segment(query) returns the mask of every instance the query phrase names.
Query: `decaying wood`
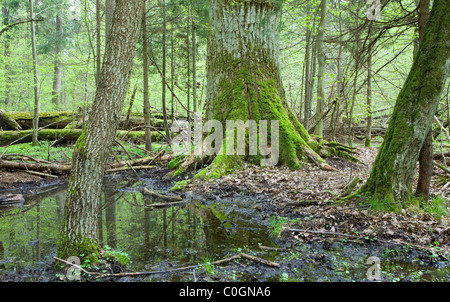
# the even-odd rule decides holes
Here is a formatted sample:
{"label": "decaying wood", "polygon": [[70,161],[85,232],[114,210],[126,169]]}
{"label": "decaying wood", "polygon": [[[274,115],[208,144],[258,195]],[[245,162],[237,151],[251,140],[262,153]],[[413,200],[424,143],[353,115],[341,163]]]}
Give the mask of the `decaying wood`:
{"label": "decaying wood", "polygon": [[104,172],[107,173],[122,172],[130,170],[146,170],[151,169],[155,167],[154,165],[133,166],[132,166],[133,165],[129,166],[108,169]]}
{"label": "decaying wood", "polygon": [[434,153],[433,155],[433,159],[440,159],[446,157],[450,157],[450,152],[446,152],[442,153]]}
{"label": "decaying wood", "polygon": [[436,162],[433,162],[433,164],[442,170],[450,174],[450,169],[447,168],[440,164]]}
{"label": "decaying wood", "polygon": [[142,190],[142,192],[144,195],[148,195],[154,198],[167,201],[170,202],[181,201],[183,198],[180,196],[173,196],[163,195],[155,192],[144,187]]}
{"label": "decaying wood", "polygon": [[[204,266],[203,264],[194,265],[183,267],[159,271],[133,272],[122,273],[112,274],[104,274],[96,272],[91,272],[87,271],[80,266],[59,258],[54,257],[52,258],[56,260],[78,269],[84,273],[88,275],[92,275],[96,276],[95,279],[99,279],[109,277],[139,276],[170,273],[178,272],[195,269]],[[258,262],[271,267],[277,267],[281,266],[278,263],[263,259],[259,257],[250,255],[243,253],[241,253],[236,255],[213,262],[212,265],[220,265],[225,264],[238,259],[242,258],[253,261]]]}
{"label": "decaying wood", "polygon": [[26,172],[25,170],[25,172],[30,174],[44,177],[57,178],[59,177],[51,174],[45,173],[34,171],[27,170]]}
{"label": "decaying wood", "polygon": [[41,172],[48,172],[59,175],[66,174],[70,173],[71,167],[70,165],[54,164],[42,164],[36,163],[16,162],[0,159],[0,169],[13,170],[25,170]]}
{"label": "decaying wood", "polygon": [[[15,154],[4,154],[0,155],[0,169],[10,170],[14,171],[18,170],[22,170],[38,175],[48,177],[57,177],[50,174],[62,175],[69,174],[71,170],[71,165],[69,164],[53,163],[43,160],[36,159],[29,156],[13,153]],[[164,157],[163,155],[165,151],[164,149],[155,156],[144,158],[132,161],[122,161],[109,164],[110,168],[105,170],[105,173],[109,173],[125,171],[132,169],[135,170],[142,170],[154,168],[153,162],[158,159],[163,160],[168,160],[172,157],[168,156]],[[14,155],[20,159],[27,158],[35,161],[35,163],[25,162],[22,161],[18,162],[4,159],[10,157],[10,155]]]}
{"label": "decaying wood", "polygon": [[[96,272],[89,272],[77,265],[55,257],[52,258],[56,260],[64,263],[76,268],[89,275],[96,275],[95,279],[110,277],[138,276],[160,274],[171,273],[184,271],[199,268],[204,266],[204,264],[193,265],[189,266],[159,271],[133,272],[113,274],[103,274]],[[281,266],[278,263],[263,259],[259,257],[243,253],[235,255],[213,262],[212,261],[212,265],[222,265],[241,258],[257,262],[272,267],[277,267]]]}
{"label": "decaying wood", "polygon": [[360,239],[365,236],[358,236],[340,233],[327,231],[321,231],[307,230],[291,228],[287,231],[303,233],[307,233],[319,235],[328,235],[345,237],[355,239]]}
{"label": "decaying wood", "polygon": [[[66,141],[76,141],[82,133],[82,129],[43,129],[39,131],[38,136],[39,141],[50,140],[48,141],[58,140],[63,142]],[[0,146],[7,146],[11,144],[18,143],[29,143],[32,139],[31,135],[33,130],[25,130],[23,131],[0,131]],[[145,136],[145,131],[125,131],[119,130],[116,135],[123,140],[128,140],[134,143],[143,143]],[[162,140],[162,136],[156,131],[152,131],[152,141],[157,142]]]}
{"label": "decaying wood", "polygon": [[352,180],[346,187],[341,197],[344,197],[350,195],[353,191],[354,189],[360,181],[360,176],[358,175],[356,175]]}
{"label": "decaying wood", "polygon": [[6,125],[13,130],[21,130],[22,128],[17,122],[17,121],[8,114],[5,110],[1,109],[0,110],[0,122],[2,122]]}
{"label": "decaying wood", "polygon": [[170,207],[177,206],[184,204],[185,204],[189,201],[180,201],[178,202],[171,202],[159,203],[155,203],[149,204],[145,206],[147,209],[158,208]]}
{"label": "decaying wood", "polygon": [[22,194],[7,194],[5,195],[0,195],[0,207],[3,206],[19,205],[23,205],[25,201],[25,200]]}

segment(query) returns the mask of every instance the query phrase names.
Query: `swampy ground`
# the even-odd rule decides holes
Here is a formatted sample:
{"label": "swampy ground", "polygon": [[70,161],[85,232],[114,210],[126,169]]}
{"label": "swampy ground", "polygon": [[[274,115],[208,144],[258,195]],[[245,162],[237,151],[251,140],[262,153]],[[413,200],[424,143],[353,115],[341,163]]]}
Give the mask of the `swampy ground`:
{"label": "swampy ground", "polygon": [[[82,280],[102,282],[153,281],[271,281],[371,281],[450,281],[449,251],[450,231],[448,217],[436,215],[437,211],[414,209],[398,212],[380,212],[372,207],[351,203],[337,203],[347,184],[358,174],[363,182],[368,176],[377,148],[357,148],[358,164],[339,158],[329,158],[327,162],[340,172],[321,171],[311,164],[297,171],[281,168],[247,166],[243,169],[217,180],[203,181],[193,179],[191,174],[176,178],[167,177],[168,168],[160,167],[135,173],[119,173],[106,176],[99,222],[100,239],[105,248],[113,250],[128,262],[126,267],[117,263],[99,267],[94,264],[84,265],[85,270],[96,274],[82,274]],[[47,180],[26,173],[0,171],[1,194],[22,193],[26,202],[20,207],[4,209],[0,217],[0,281],[67,281],[67,273],[54,271],[58,230],[62,216],[67,178]],[[142,193],[144,188],[169,196],[181,196],[184,202],[168,207],[151,207],[157,200]],[[432,193],[436,194],[446,182],[446,176],[435,170]],[[184,179],[189,180],[183,189],[175,192],[170,190],[176,182]],[[450,198],[449,191],[443,191],[439,198]]]}

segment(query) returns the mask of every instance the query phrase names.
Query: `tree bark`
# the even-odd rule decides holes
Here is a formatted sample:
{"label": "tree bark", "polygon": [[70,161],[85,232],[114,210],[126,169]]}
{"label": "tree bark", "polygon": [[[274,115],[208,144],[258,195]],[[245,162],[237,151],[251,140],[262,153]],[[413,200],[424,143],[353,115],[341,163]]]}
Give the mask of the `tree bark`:
{"label": "tree bark", "polygon": [[164,127],[168,144],[171,144],[171,140],[167,117],[166,94],[166,4],[165,0],[163,0],[161,5],[162,5],[163,22],[162,45],[162,58],[163,62],[162,65],[162,109],[163,113]]}
{"label": "tree bark", "polygon": [[[40,103],[39,96],[40,98],[39,85],[39,78],[37,62],[37,56],[35,36],[35,25],[33,20],[30,23],[31,30],[32,50],[33,63],[34,83],[34,93],[35,99],[34,108],[33,125],[33,129],[32,140],[33,144],[37,144],[38,142],[39,115],[40,107]],[[30,10],[30,19],[32,20],[34,19],[33,0],[29,0]]]}
{"label": "tree bark", "polygon": [[[372,65],[372,45],[370,39],[368,39],[369,47],[368,45],[367,60],[367,88],[366,92],[367,118],[366,122],[365,143],[366,148],[371,146],[372,118],[372,69],[371,71]],[[369,31],[368,35],[371,36],[372,25],[372,21],[369,21]]]}
{"label": "tree bark", "polygon": [[[149,89],[148,52],[147,27],[146,17],[147,18],[146,10],[144,10],[142,22],[142,28],[143,50],[143,104],[144,104],[143,108],[145,131],[146,135],[145,136],[145,149],[148,151],[152,151],[151,123],[150,98],[149,93]],[[146,7],[146,1],[144,0],[144,7]]]}
{"label": "tree bark", "polygon": [[22,128],[13,117],[4,110],[2,109],[0,109],[0,125],[4,123],[5,125],[13,130],[21,130]]}
{"label": "tree bark", "polygon": [[309,129],[309,125],[311,114],[311,88],[310,77],[311,79],[310,70],[311,65],[310,61],[311,57],[310,53],[311,45],[311,40],[310,17],[309,19],[310,11],[310,5],[308,2],[307,7],[307,13],[306,34],[305,58],[305,94],[304,115],[304,119],[303,123],[306,129]]}
{"label": "tree bark", "polygon": [[67,193],[64,219],[58,243],[58,257],[64,259],[70,256],[78,256],[84,254],[94,260],[98,257],[100,248],[97,238],[97,220],[102,183],[107,159],[110,154],[118,126],[119,119],[129,84],[135,52],[135,46],[138,35],[144,9],[143,0],[133,1],[117,0],[111,30],[105,52],[101,76],[88,123],[76,144],[73,157],[72,170]]}
{"label": "tree bark", "polygon": [[54,70],[54,77],[53,86],[52,101],[56,108],[59,108],[61,104],[61,97],[60,99],[61,91],[61,83],[62,65],[60,57],[62,49],[61,45],[61,41],[63,33],[63,28],[62,9],[59,9],[56,18],[56,32],[58,35],[58,41],[56,41],[55,55]]}
{"label": "tree bark", "polygon": [[[262,121],[279,121],[279,143],[271,148],[279,148],[279,164],[285,165],[295,169],[301,167],[302,158],[309,158],[323,168],[329,165],[312,149],[316,146],[305,129],[300,123],[287,105],[281,80],[279,57],[279,32],[281,17],[282,1],[261,1],[257,0],[232,2],[224,0],[210,0],[210,23],[211,28],[208,39],[208,55],[206,113],[206,120],[213,120],[221,122],[225,130],[227,121],[247,121],[252,120],[258,123]],[[260,151],[255,155],[250,152],[244,155],[233,155],[229,154],[227,145],[231,142],[225,139],[222,144],[215,147],[219,152],[207,169],[203,169],[197,176],[204,178],[217,178],[238,166],[245,161],[260,164],[262,159],[268,159]],[[194,154],[185,163],[195,163]],[[248,139],[245,143],[246,150],[250,149]],[[186,165],[181,165],[180,169],[187,169]]]}
{"label": "tree bark", "polygon": [[105,0],[105,9],[104,13],[105,17],[105,48],[107,44],[108,43],[111,30],[113,22],[113,17],[116,5],[116,0]]}
{"label": "tree bark", "polygon": [[101,5],[100,0],[96,0],[96,86],[98,86],[100,77],[101,75]]}
{"label": "tree bark", "polygon": [[315,113],[316,119],[315,134],[323,137],[323,114],[325,97],[324,90],[325,63],[326,58],[325,53],[323,47],[323,43],[324,35],[326,24],[326,16],[327,2],[326,0],[322,0],[320,5],[321,17],[320,21],[318,34],[317,39],[317,46],[318,68],[317,91],[316,114]]}
{"label": "tree bark", "polygon": [[[428,200],[430,192],[431,179],[433,172],[433,156],[432,131],[430,124],[430,130],[427,135],[419,155],[419,174],[418,183],[416,189],[415,196],[423,198],[424,200]],[[430,0],[420,0],[419,7],[418,25],[419,29],[419,47],[422,42],[423,38],[424,31],[429,15]]]}
{"label": "tree bark", "polygon": [[384,141],[377,156],[369,178],[358,193],[368,195],[388,203],[394,201],[408,201],[411,194],[414,172],[421,148],[430,129],[433,118],[439,104],[442,91],[450,69],[450,29],[449,25],[450,7],[449,0],[435,0],[432,11],[425,30],[423,40],[406,81],[398,96]]}
{"label": "tree bark", "polygon": [[[10,110],[11,106],[11,81],[12,83],[11,76],[11,68],[9,64],[7,63],[10,56],[10,36],[8,33],[5,35],[4,42],[4,54],[6,63],[5,64],[6,81],[4,82],[6,92],[5,93],[5,103],[7,110]],[[3,24],[4,26],[8,26],[10,21],[9,20],[9,9],[8,9],[6,1],[4,1],[3,4],[2,10]]]}

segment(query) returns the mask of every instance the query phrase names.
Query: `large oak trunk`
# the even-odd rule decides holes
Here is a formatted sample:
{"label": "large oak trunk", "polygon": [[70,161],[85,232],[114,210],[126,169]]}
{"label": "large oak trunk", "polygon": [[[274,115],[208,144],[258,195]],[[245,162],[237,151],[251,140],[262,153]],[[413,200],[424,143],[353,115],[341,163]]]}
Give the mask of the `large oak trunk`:
{"label": "large oak trunk", "polygon": [[[279,121],[279,164],[286,165],[292,168],[300,168],[302,160],[308,157],[323,167],[327,164],[314,150],[316,145],[288,107],[285,100],[280,73],[279,52],[279,35],[282,7],[282,1],[261,0],[240,1],[210,0],[210,29],[208,41],[208,54],[206,120],[216,120],[221,122],[225,130],[227,121],[268,121],[268,128],[271,121]],[[218,177],[235,168],[244,161],[253,162],[259,164],[264,155],[259,152],[255,155],[223,155],[218,152],[209,168],[202,171],[198,176],[205,178]],[[182,170],[187,168],[186,164],[193,163],[193,160],[188,160],[181,166]],[[223,140],[222,151],[226,150],[226,140]],[[250,149],[248,138],[246,144],[246,150]],[[268,129],[270,142],[272,133]]]}

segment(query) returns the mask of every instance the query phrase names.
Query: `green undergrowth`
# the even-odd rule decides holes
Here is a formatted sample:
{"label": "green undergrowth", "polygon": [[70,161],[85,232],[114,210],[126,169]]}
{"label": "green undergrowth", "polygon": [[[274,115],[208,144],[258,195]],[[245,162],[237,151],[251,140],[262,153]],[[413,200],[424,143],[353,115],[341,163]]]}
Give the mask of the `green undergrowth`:
{"label": "green undergrowth", "polygon": [[43,141],[36,145],[35,146],[31,143],[27,143],[17,144],[6,147],[0,147],[0,155],[7,154],[21,154],[25,155],[30,156],[37,159],[51,161],[64,161],[68,160],[68,157],[72,157],[73,150],[73,146],[52,146],[52,142]]}
{"label": "green undergrowth", "polygon": [[370,211],[377,212],[390,212],[401,213],[402,209],[405,209],[411,212],[427,212],[433,217],[438,220],[449,216],[448,209],[449,204],[448,201],[440,196],[436,196],[428,200],[414,196],[405,201],[396,201],[390,198],[377,198],[374,196],[364,196],[358,193],[358,191],[338,202],[344,202],[354,198],[357,198],[361,207],[366,208]]}

